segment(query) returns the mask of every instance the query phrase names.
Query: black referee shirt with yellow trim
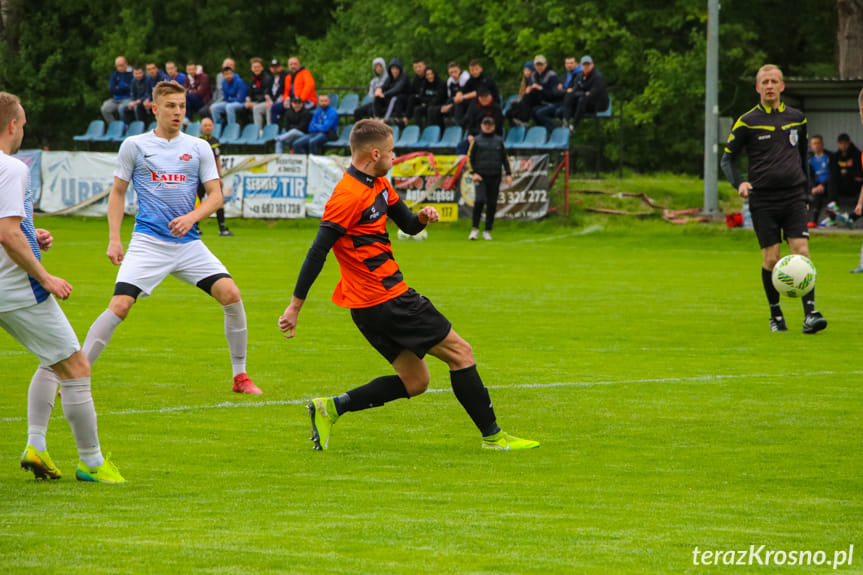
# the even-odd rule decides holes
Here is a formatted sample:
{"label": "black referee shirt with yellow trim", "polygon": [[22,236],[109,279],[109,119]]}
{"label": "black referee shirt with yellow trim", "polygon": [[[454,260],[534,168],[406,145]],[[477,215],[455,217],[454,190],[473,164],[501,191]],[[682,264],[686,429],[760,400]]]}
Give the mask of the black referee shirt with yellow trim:
{"label": "black referee shirt with yellow trim", "polygon": [[[768,193],[801,186],[807,183],[807,122],[803,112],[780,103],[777,108],[764,107],[760,104],[739,118],[734,125],[725,147],[725,153],[722,159],[722,168],[727,178],[737,190],[745,180],[750,183],[755,191]],[[736,167],[736,157],[745,147],[749,160],[748,178],[744,179]]]}

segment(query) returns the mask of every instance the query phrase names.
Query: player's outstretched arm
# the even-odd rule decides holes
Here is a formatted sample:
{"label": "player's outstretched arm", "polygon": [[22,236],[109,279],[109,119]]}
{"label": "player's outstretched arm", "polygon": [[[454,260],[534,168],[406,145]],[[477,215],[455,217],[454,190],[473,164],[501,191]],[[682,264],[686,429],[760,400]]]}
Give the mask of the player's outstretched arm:
{"label": "player's outstretched arm", "polygon": [[197,222],[208,217],[222,207],[224,202],[222,191],[221,180],[217,178],[204,183],[206,197],[197,208],[182,216],[177,217],[169,223],[169,227],[172,234],[176,237],[181,237],[187,233]]}
{"label": "player's outstretched arm", "polygon": [[49,292],[61,299],[67,299],[71,293],[73,287],[61,278],[50,275],[34,254],[20,226],[22,218],[15,216],[0,218],[0,243],[10,258],[20,267],[36,280]]}
{"label": "player's outstretched arm", "polygon": [[124,248],[122,243],[121,230],[125,204],[125,197],[129,182],[115,176],[108,203],[109,244],[107,252],[107,256],[114,265],[121,265],[124,255]]}
{"label": "player's outstretched arm", "polygon": [[388,217],[392,219],[403,232],[411,235],[415,235],[423,230],[428,223],[439,221],[440,216],[436,209],[432,206],[426,206],[414,215],[401,198],[397,203],[389,207],[387,213]]}

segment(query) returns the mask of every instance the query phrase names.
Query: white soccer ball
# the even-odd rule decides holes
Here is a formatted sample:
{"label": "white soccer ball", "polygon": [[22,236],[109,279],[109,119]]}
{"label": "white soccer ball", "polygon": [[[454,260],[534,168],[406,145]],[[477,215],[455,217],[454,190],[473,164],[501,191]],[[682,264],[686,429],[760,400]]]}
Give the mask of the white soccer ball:
{"label": "white soccer ball", "polygon": [[398,240],[415,240],[420,241],[424,240],[428,238],[428,234],[426,228],[421,231],[413,236],[404,232],[401,230],[398,231],[397,236]]}
{"label": "white soccer ball", "polygon": [[803,255],[789,255],[780,259],[774,267],[772,273],[772,283],[779,293],[791,297],[802,297],[814,289],[817,272],[811,260]]}

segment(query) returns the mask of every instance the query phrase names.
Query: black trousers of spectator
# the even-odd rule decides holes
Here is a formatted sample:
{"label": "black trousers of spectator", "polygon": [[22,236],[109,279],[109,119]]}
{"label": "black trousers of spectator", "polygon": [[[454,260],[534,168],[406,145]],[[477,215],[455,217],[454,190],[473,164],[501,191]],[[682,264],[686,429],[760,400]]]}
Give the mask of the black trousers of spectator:
{"label": "black trousers of spectator", "polygon": [[808,198],[809,210],[809,222],[818,223],[822,211],[830,201],[829,190],[825,190],[823,193],[815,194],[810,193]]}
{"label": "black trousers of spectator", "polygon": [[563,116],[566,123],[571,120],[573,124],[577,124],[585,114],[589,113],[593,114],[602,110],[597,110],[595,99],[588,95],[582,92],[578,92],[574,91],[565,95],[564,102]]}
{"label": "black trousers of spectator", "polygon": [[473,228],[478,228],[480,222],[482,211],[485,206],[486,212],[485,231],[492,231],[496,211],[501,181],[501,176],[482,175],[482,180],[475,183],[475,196],[473,212]]}
{"label": "black trousers of spectator", "polygon": [[370,118],[374,116],[374,104],[375,103],[371,102],[358,107],[354,110],[354,118],[355,122],[364,119]]}
{"label": "black trousers of spectator", "polygon": [[[416,125],[421,126],[427,123],[428,118],[430,114],[429,111],[429,107],[423,102],[417,102],[414,106],[412,112],[413,120]],[[431,125],[430,123],[427,125]]]}
{"label": "black trousers of spectator", "polygon": [[374,108],[375,116],[379,118],[384,118],[388,109],[392,99],[395,99],[390,116],[390,118],[401,118],[405,116],[406,106],[406,97],[394,96],[389,98],[383,97],[376,97],[374,101]]}
{"label": "black trousers of spectator", "polygon": [[445,113],[440,109],[444,106],[428,106],[428,125],[438,125],[443,129],[446,124],[455,125],[462,125],[466,109],[463,103],[458,104],[454,104],[448,112]]}

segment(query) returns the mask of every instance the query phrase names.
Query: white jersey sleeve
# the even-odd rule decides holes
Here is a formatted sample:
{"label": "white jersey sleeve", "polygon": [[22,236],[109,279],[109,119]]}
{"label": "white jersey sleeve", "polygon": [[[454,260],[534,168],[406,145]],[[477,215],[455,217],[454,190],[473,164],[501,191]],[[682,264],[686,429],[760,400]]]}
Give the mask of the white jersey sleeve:
{"label": "white jersey sleeve", "polygon": [[214,152],[209,143],[203,139],[199,139],[200,156],[199,173],[199,180],[202,184],[212,180],[219,179],[219,174]]}
{"label": "white jersey sleeve", "polygon": [[0,171],[0,218],[13,217],[25,218],[27,214],[25,208],[25,195],[29,180],[29,169],[22,161],[9,159]]}
{"label": "white jersey sleeve", "polygon": [[134,140],[130,139],[125,139],[121,145],[117,160],[117,166],[113,175],[123,181],[130,182],[134,171],[137,152],[137,147]]}

